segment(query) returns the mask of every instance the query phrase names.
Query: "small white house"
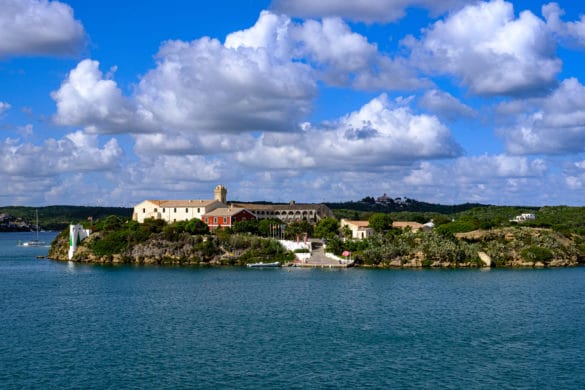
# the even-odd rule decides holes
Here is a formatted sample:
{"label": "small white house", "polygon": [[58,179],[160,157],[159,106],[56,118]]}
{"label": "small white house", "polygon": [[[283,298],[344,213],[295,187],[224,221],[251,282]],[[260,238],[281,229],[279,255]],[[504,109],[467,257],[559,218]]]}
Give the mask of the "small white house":
{"label": "small white house", "polygon": [[535,214],[531,213],[524,213],[517,216],[513,219],[510,221],[515,222],[522,222],[531,220],[535,220],[536,217]]}
{"label": "small white house", "polygon": [[351,220],[341,219],[340,224],[341,228],[347,226],[351,230],[353,239],[363,239],[368,238],[374,234],[374,229],[369,227],[369,221],[357,221]]}

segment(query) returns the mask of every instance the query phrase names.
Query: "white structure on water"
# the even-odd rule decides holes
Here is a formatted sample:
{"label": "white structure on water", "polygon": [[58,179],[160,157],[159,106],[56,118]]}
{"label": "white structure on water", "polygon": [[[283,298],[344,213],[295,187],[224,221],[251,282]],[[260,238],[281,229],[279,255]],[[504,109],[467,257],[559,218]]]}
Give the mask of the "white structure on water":
{"label": "white structure on water", "polygon": [[70,233],[69,237],[70,239],[69,246],[68,259],[71,260],[76,250],[78,245],[86,238],[91,234],[91,230],[87,229],[84,229],[82,225],[79,224],[75,225],[70,225]]}

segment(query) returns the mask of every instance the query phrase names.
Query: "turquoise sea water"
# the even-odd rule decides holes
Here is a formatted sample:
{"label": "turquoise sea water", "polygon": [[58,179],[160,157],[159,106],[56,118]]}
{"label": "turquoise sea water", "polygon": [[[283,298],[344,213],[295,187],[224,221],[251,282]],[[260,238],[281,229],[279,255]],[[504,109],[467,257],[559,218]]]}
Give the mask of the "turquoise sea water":
{"label": "turquoise sea water", "polygon": [[585,269],[517,270],[337,270],[151,267],[113,267],[78,265],[36,259],[35,255],[47,253],[48,248],[20,248],[15,245],[27,235],[8,233],[0,234],[0,388],[268,388],[511,388],[583,388],[585,384]]}

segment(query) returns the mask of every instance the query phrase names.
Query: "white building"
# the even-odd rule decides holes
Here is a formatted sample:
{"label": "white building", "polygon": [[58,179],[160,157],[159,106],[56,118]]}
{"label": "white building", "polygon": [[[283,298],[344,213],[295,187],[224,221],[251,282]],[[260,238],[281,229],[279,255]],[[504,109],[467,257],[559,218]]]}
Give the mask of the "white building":
{"label": "white building", "polygon": [[374,234],[374,229],[369,227],[369,221],[356,221],[344,219],[341,219],[340,224],[341,228],[347,226],[351,230],[353,239],[363,239],[368,238]]}
{"label": "white building", "polygon": [[202,220],[202,216],[220,207],[225,207],[227,191],[222,185],[218,185],[214,191],[214,199],[210,200],[145,200],[134,207],[133,220],[143,223],[146,218],[162,219],[169,223],[196,218]]}
{"label": "white building", "polygon": [[522,222],[530,220],[535,220],[536,218],[535,214],[531,213],[524,213],[517,216],[512,220],[510,221],[515,222]]}

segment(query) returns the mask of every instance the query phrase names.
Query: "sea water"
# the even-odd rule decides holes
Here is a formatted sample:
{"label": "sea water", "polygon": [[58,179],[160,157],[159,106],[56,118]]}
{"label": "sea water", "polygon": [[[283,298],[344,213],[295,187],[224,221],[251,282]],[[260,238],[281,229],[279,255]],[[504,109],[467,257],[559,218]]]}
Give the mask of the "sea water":
{"label": "sea water", "polygon": [[[503,270],[468,270],[270,269],[84,265],[36,259],[49,249],[17,247],[18,240],[27,240],[26,235],[13,233],[0,234],[0,388],[239,388],[465,388],[583,388],[585,384],[585,269]],[[48,232],[40,238],[49,242],[52,237]]]}

